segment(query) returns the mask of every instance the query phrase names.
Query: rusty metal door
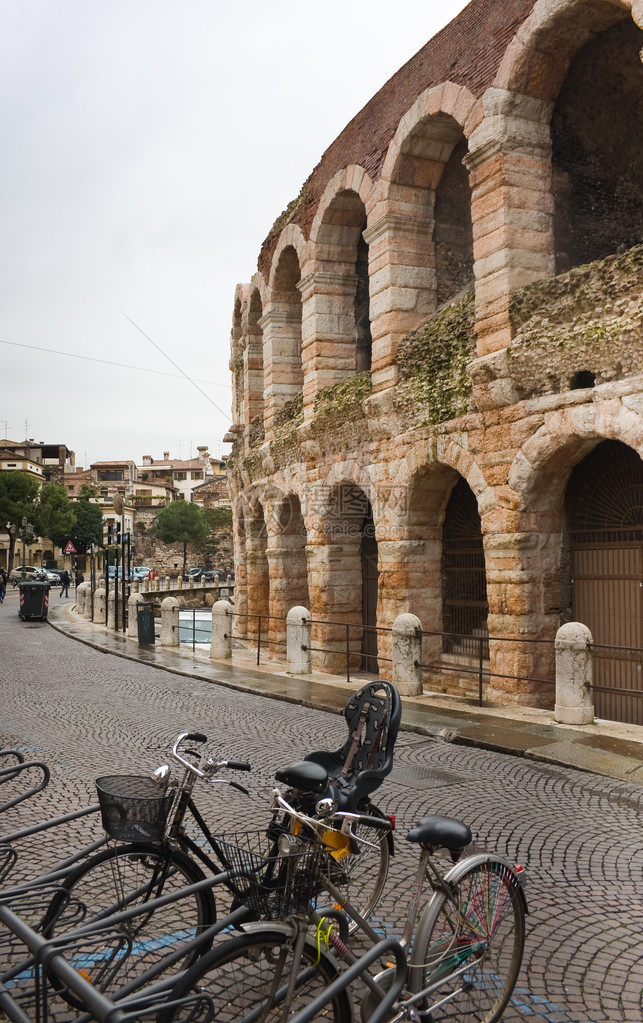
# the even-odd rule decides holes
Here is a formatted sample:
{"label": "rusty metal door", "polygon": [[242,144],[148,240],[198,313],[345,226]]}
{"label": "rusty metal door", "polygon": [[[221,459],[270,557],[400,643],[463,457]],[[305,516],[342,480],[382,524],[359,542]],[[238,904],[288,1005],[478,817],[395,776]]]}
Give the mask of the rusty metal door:
{"label": "rusty metal door", "polygon": [[[643,544],[571,546],[573,619],[588,625],[595,644],[625,648],[623,653],[595,650],[593,666],[595,686],[640,691],[643,687],[643,667],[640,658],[624,653],[627,648],[643,648]],[[643,698],[618,692],[610,693],[597,688],[594,695],[596,717],[643,725]]]}

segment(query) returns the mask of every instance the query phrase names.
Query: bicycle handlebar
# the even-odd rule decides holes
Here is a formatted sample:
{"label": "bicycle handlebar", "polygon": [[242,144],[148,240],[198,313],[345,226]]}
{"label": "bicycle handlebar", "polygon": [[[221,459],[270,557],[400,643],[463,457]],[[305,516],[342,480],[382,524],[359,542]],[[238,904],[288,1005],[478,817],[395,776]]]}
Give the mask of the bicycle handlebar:
{"label": "bicycle handlebar", "polygon": [[351,828],[351,823],[358,823],[365,824],[383,831],[392,831],[392,825],[390,820],[386,818],[382,819],[354,812],[336,810],[331,814],[321,820],[310,817],[302,812],[294,809],[286,800],[278,789],[274,789],[273,794],[276,805],[301,822],[308,826],[317,833],[322,829],[326,829],[336,820],[341,820],[340,831],[359,841],[359,837],[354,834]]}
{"label": "bicycle handlebar", "polygon": [[[184,756],[179,751],[180,745],[185,741],[201,743],[207,742],[207,737],[204,733],[190,732],[184,732],[179,734],[172,747],[172,756],[189,771],[202,779],[208,778],[215,771],[224,767],[240,771],[251,771],[250,763],[224,759],[219,761],[207,760],[207,769],[203,770]],[[198,754],[194,753],[195,759]]]}

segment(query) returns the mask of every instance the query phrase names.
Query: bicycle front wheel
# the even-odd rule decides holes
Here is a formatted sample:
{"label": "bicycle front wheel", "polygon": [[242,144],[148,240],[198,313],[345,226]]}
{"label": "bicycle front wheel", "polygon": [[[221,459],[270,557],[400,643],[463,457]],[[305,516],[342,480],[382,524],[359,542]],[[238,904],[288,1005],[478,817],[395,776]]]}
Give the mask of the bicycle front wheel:
{"label": "bicycle front wheel", "polygon": [[[214,923],[216,919],[215,902],[210,888],[181,898],[180,890],[205,878],[200,868],[182,851],[131,844],[114,847],[101,852],[70,874],[49,906],[41,928],[47,938],[63,936],[65,932],[86,924],[106,922],[105,939],[77,940],[71,958],[75,965],[100,991],[107,992],[120,988],[151,966]],[[186,954],[173,969],[186,968],[208,949],[205,945]],[[177,898],[163,907],[148,911],[144,908],[153,898],[173,894]],[[109,917],[129,909],[139,909],[134,916],[109,927]],[[74,1006],[74,996],[67,992],[66,1000]]]}
{"label": "bicycle front wheel", "polygon": [[469,1020],[478,1023],[492,1023],[499,1019],[509,1000],[517,979],[522,959],[525,929],[524,901],[517,876],[503,861],[492,856],[481,856],[469,867],[465,862],[450,872],[453,898],[437,893],[427,907],[419,926],[411,960],[411,989],[415,994],[436,984],[435,990],[427,993],[426,1004],[419,1006],[430,1013],[432,1021]]}
{"label": "bicycle front wheel", "polygon": [[[213,1019],[218,1023],[242,1023],[259,1020],[263,1023],[277,1023],[303,1009],[339,974],[331,958],[311,941],[306,939],[301,960],[294,969],[291,933],[268,926],[233,938],[214,948],[178,979],[171,993],[171,1001],[190,998],[186,1003],[159,1015],[159,1023],[179,1023],[183,1020],[193,1023]],[[351,1023],[350,1003],[346,992],[340,992],[313,1020]],[[294,972],[294,992],[286,1011],[288,984]]]}

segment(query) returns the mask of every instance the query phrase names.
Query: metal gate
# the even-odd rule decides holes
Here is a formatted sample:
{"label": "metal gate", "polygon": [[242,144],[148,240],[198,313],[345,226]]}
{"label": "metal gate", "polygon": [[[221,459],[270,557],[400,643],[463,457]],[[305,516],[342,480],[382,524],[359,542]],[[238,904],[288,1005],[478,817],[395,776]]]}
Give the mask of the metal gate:
{"label": "metal gate", "polygon": [[362,581],[362,620],[364,628],[362,635],[362,669],[368,672],[378,673],[379,669],[377,657],[378,651],[377,633],[375,627],[377,623],[378,581],[378,549],[370,503],[362,530],[361,551]]}
{"label": "metal gate", "polygon": [[[594,705],[598,717],[643,725],[643,697],[603,689],[643,691],[643,665],[639,655],[626,652],[643,649],[643,463],[637,453],[619,442],[607,441],[601,443],[573,472],[568,486],[567,507],[570,541],[572,618],[587,625],[598,648],[594,652]],[[600,646],[621,647],[623,652],[602,650]]]}
{"label": "metal gate", "polygon": [[[486,569],[481,524],[476,498],[466,481],[461,478],[454,488],[447,506],[443,530],[442,575],[443,630],[445,634],[443,642],[443,652],[477,657],[480,652],[479,637],[488,637],[488,608],[486,582]],[[488,658],[488,642],[483,643],[483,656]]]}

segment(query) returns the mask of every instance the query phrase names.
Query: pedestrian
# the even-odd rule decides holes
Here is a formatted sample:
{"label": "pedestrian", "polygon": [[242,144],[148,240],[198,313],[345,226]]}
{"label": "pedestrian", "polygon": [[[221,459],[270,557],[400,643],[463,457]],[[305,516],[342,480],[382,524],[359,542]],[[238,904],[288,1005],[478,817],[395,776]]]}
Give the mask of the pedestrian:
{"label": "pedestrian", "polygon": [[0,603],[3,603],[6,593],[7,574],[4,568],[0,567]]}
{"label": "pedestrian", "polygon": [[65,569],[62,573],[60,578],[61,580],[61,590],[60,597],[68,597],[69,595],[68,591],[71,580],[69,572]]}

